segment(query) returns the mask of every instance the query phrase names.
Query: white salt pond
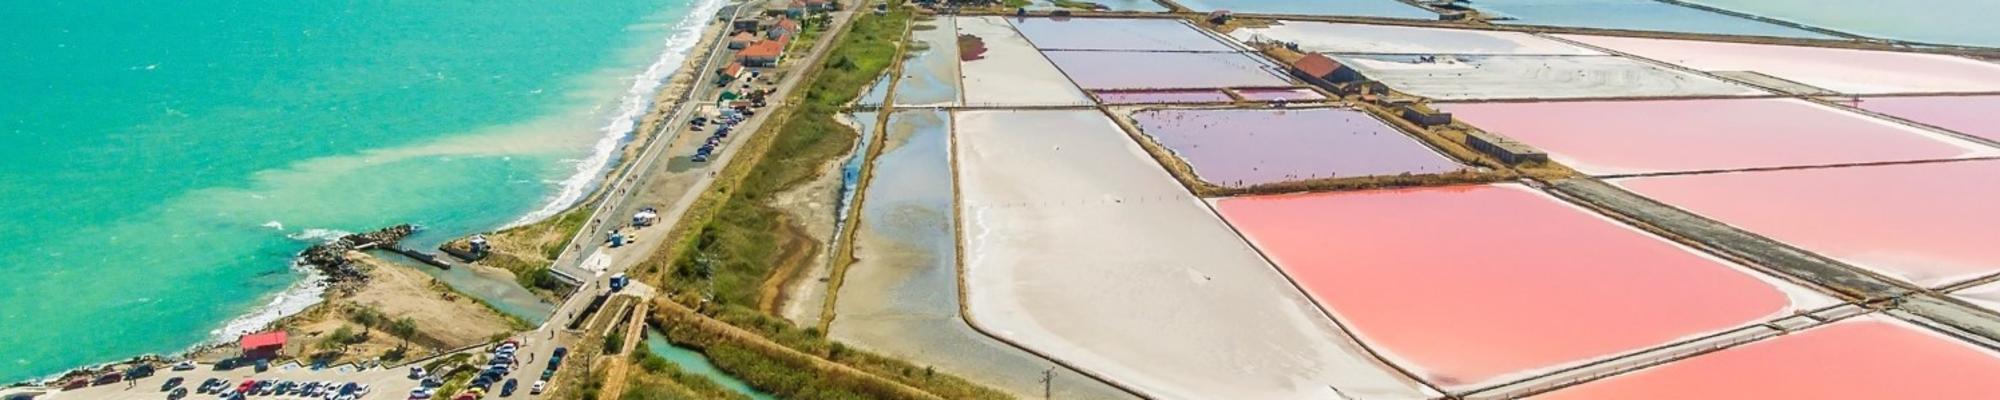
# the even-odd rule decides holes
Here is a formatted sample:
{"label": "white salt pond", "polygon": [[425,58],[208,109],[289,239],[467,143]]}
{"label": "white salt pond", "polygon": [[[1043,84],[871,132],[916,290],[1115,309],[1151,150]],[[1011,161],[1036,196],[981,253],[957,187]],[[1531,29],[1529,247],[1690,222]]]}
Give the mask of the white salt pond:
{"label": "white salt pond", "polygon": [[1562,38],[1637,56],[1705,71],[1751,71],[1842,93],[1859,94],[1991,92],[2000,91],[2000,64],[1949,55],[1833,48],[1581,35],[1557,35]]}
{"label": "white salt pond", "polygon": [[1243,50],[1228,44],[1180,19],[1134,18],[1015,18],[1010,20],[1020,32],[1039,48],[1045,50],[1094,50],[1230,52]]}
{"label": "white salt pond", "polygon": [[1551,55],[1604,55],[1597,51],[1525,33],[1513,32],[1317,22],[1313,21],[1278,21],[1274,26],[1238,29],[1230,34],[1235,39],[1246,42],[1268,40],[1296,43],[1302,51],[1326,53],[1408,54]]}
{"label": "white salt pond", "polygon": [[1002,17],[965,17],[956,19],[957,30],[961,37],[961,64],[963,100],[962,105],[974,106],[1092,105],[1090,98],[1075,85]]}
{"label": "white salt pond", "polygon": [[956,114],[957,175],[962,195],[960,209],[970,319],[997,335],[1159,398],[1323,398],[1422,399],[1438,395],[1365,353],[1202,202],[1186,191],[1108,118],[1097,111],[963,111]]}
{"label": "white salt pond", "polygon": [[1419,62],[1417,56],[1336,56],[1365,76],[1383,82],[1400,91],[1441,100],[1618,98],[1629,97],[1739,96],[1764,94],[1756,89],[1681,71],[1672,70],[1622,57],[1608,56],[1438,56],[1435,62]]}
{"label": "white salt pond", "polygon": [[[972,330],[960,316],[956,243],[953,232],[953,191],[949,155],[949,113],[935,110],[912,110],[891,114],[882,154],[876,158],[871,182],[866,190],[855,233],[854,264],[850,265],[836,305],[837,313],[829,334],[842,342],[913,361],[1026,398],[1041,396],[1041,372],[1057,364]],[[1133,397],[1121,391],[1068,368],[1057,367],[1052,391],[1057,397],[1103,399]]]}

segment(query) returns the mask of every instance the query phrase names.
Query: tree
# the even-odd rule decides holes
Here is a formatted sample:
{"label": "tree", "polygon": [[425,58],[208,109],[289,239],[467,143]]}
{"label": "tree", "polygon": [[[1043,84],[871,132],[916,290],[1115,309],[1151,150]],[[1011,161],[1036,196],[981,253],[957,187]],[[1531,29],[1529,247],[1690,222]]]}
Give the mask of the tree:
{"label": "tree", "polygon": [[353,309],[350,313],[350,319],[363,327],[364,331],[360,336],[364,338],[368,336],[372,333],[372,327],[382,321],[383,317],[379,312],[366,306]]}
{"label": "tree", "polygon": [[390,334],[404,340],[398,348],[407,348],[413,336],[417,333],[418,329],[413,318],[408,317],[404,317],[393,322],[387,329]]}
{"label": "tree", "polygon": [[323,350],[332,350],[338,353],[345,353],[349,345],[357,338],[350,328],[345,326],[341,326],[329,335],[321,342],[317,345]]}

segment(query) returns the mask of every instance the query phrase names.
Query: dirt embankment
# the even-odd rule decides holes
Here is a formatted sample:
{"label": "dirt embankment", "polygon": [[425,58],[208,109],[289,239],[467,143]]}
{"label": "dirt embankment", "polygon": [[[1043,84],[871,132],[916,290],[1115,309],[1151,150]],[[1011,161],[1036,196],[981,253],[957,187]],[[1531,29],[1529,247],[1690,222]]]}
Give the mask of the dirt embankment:
{"label": "dirt embankment", "polygon": [[527,328],[525,323],[502,314],[477,300],[454,291],[444,283],[414,269],[389,263],[363,253],[349,252],[347,256],[355,268],[367,274],[367,283],[354,287],[352,291],[329,292],[324,302],[276,324],[291,333],[292,339],[285,354],[337,364],[381,358],[385,360],[411,359],[479,343]]}

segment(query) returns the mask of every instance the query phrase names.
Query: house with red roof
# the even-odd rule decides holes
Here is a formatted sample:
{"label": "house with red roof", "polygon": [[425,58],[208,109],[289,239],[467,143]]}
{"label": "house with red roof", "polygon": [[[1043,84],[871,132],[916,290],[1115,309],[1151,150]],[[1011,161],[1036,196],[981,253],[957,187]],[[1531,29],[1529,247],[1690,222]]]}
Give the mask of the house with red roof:
{"label": "house with red roof", "polygon": [[789,42],[788,38],[777,40],[767,40],[753,44],[737,53],[737,62],[747,67],[764,67],[775,66],[782,56],[785,44]]}
{"label": "house with red roof", "polygon": [[755,43],[760,41],[759,37],[747,31],[743,31],[731,36],[728,41],[727,46],[730,49],[743,49]]}
{"label": "house with red roof", "polygon": [[766,33],[767,39],[776,40],[786,37],[793,36],[801,32],[801,26],[797,20],[786,18],[780,18]]}
{"label": "house with red roof", "polygon": [[1308,82],[1331,90],[1336,89],[1333,84],[1361,81],[1367,79],[1356,71],[1340,62],[1322,54],[1311,53],[1293,63],[1291,73],[1295,76]]}
{"label": "house with red roof", "polygon": [[281,354],[288,339],[286,331],[275,331],[246,335],[239,339],[239,345],[242,359],[264,359],[275,358]]}

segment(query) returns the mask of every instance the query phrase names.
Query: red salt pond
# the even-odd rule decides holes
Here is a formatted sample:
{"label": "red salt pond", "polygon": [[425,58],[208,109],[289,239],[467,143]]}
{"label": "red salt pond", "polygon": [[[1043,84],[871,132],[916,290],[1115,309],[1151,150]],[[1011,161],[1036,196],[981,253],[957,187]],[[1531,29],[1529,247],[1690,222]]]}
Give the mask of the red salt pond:
{"label": "red salt pond", "polygon": [[1218,103],[1231,102],[1235,100],[1221,90],[1203,89],[1194,90],[1133,90],[1129,91],[1117,90],[1093,91],[1103,104],[1164,104],[1187,103]]}
{"label": "red salt pond", "polygon": [[1546,151],[1559,162],[1590,175],[1616,175],[1945,159],[1996,154],[1995,150],[1913,127],[1796,99],[1712,99],[1690,100],[1439,104],[1439,108],[1452,112],[1459,119],[1487,131],[1513,138]]}
{"label": "red salt pond", "polygon": [[1937,96],[1933,97],[1876,97],[1866,98],[1857,103],[1860,108],[1969,135],[2000,141],[2000,113],[1993,112],[2000,109],[2000,96]]}
{"label": "red salt pond", "polygon": [[2000,205],[2000,161],[1951,162],[1633,178],[1613,181],[1616,185],[1667,204],[1828,257],[1930,287],[1959,282],[2000,271]]}
{"label": "red salt pond", "polygon": [[1992,399],[2000,389],[2000,358],[1990,351],[1909,324],[1878,317],[1861,317],[1583,384],[1532,397],[1536,400],[1569,400],[1792,399],[1833,400],[1928,399]]}
{"label": "red salt pond", "polygon": [[1455,391],[1502,383],[1550,369],[1631,352],[1737,327],[1789,312],[1794,306],[1786,287],[1535,191],[1519,185],[1487,185],[1222,199],[1215,203],[1221,214],[1367,344],[1427,381]]}

